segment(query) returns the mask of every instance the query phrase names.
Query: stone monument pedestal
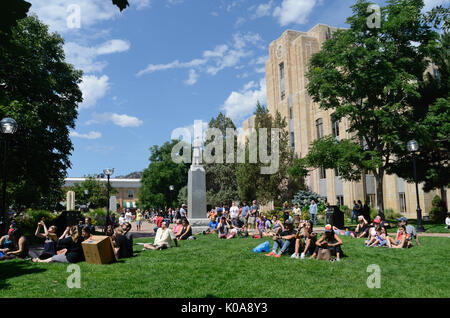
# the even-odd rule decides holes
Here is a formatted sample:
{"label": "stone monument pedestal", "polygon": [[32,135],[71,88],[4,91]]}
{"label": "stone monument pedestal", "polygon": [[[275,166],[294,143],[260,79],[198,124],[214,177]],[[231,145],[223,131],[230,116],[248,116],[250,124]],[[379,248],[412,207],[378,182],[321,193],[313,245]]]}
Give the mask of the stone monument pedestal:
{"label": "stone monument pedestal", "polygon": [[207,229],[209,224],[209,219],[207,218],[206,203],[206,176],[204,168],[200,165],[195,165],[195,164],[190,167],[188,174],[188,209],[189,221],[192,229],[193,235]]}

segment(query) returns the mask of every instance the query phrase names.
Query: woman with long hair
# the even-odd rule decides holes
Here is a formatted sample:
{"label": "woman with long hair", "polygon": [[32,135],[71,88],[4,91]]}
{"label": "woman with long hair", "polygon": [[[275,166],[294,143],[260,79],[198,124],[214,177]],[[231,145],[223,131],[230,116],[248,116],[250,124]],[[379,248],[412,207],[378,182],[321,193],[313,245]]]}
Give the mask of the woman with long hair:
{"label": "woman with long hair", "polygon": [[[55,255],[45,260],[41,260],[37,258],[33,259],[34,262],[51,263],[51,262],[70,263],[75,263],[86,260],[85,259],[81,243],[85,239],[80,234],[77,226],[71,226],[70,231],[71,235],[59,241],[58,242],[58,246],[66,249],[66,252],[61,254]],[[90,234],[89,232],[85,234]]]}
{"label": "woman with long hair", "polygon": [[190,237],[192,236],[192,230],[191,226],[186,218],[182,218],[182,226],[183,226],[180,233],[177,237],[178,240],[186,240]]}
{"label": "woman with long hair", "polygon": [[13,250],[7,251],[1,258],[0,256],[0,260],[7,260],[9,259],[20,258],[24,259],[28,257],[29,252],[29,248],[28,243],[26,238],[19,229],[14,229],[12,233],[13,245]]}

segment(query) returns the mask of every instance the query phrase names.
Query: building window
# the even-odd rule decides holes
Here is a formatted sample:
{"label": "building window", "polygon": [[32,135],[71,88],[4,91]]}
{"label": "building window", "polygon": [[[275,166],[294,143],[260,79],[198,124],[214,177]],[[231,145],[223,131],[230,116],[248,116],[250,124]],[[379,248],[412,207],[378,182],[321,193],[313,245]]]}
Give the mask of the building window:
{"label": "building window", "polygon": [[128,198],[134,198],[134,191],[132,190],[128,190]]}
{"label": "building window", "polygon": [[332,117],[332,122],[331,120],[332,128],[332,133],[334,137],[339,137],[340,134],[339,129],[339,120],[333,119],[333,115]]}
{"label": "building window", "polygon": [[343,206],[344,204],[344,197],[341,195],[340,195],[336,197],[336,202],[338,206]]}
{"label": "building window", "polygon": [[323,138],[323,122],[321,118],[320,118],[316,120],[316,124],[317,138],[319,139]]}
{"label": "building window", "polygon": [[400,213],[406,213],[406,198],[405,193],[399,193],[399,199],[400,209]]}
{"label": "building window", "polygon": [[283,100],[285,97],[285,84],[284,67],[284,63],[282,63],[279,65],[280,71],[280,81],[281,99]]}
{"label": "building window", "polygon": [[319,174],[319,178],[322,179],[326,179],[326,169],[322,166],[321,168],[320,166]]}

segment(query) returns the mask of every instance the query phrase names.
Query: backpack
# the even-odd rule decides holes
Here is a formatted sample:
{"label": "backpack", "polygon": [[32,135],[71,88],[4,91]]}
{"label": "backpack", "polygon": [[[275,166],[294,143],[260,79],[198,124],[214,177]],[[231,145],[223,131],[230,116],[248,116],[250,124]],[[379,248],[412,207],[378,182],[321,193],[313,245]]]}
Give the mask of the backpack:
{"label": "backpack", "polygon": [[331,258],[331,253],[329,249],[327,248],[320,248],[318,252],[317,259],[320,260],[330,260]]}

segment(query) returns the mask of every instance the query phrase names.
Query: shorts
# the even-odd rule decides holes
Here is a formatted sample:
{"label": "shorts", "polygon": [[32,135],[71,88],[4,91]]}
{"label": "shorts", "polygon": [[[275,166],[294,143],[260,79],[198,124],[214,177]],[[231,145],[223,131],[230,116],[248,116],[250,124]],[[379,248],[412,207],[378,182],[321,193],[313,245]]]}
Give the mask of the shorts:
{"label": "shorts", "polygon": [[252,216],[249,216],[248,219],[248,224],[251,225],[255,224],[256,220],[256,217]]}
{"label": "shorts", "polygon": [[67,258],[66,255],[67,254],[58,254],[60,255],[55,255],[51,257],[51,262],[66,263],[70,263]]}

